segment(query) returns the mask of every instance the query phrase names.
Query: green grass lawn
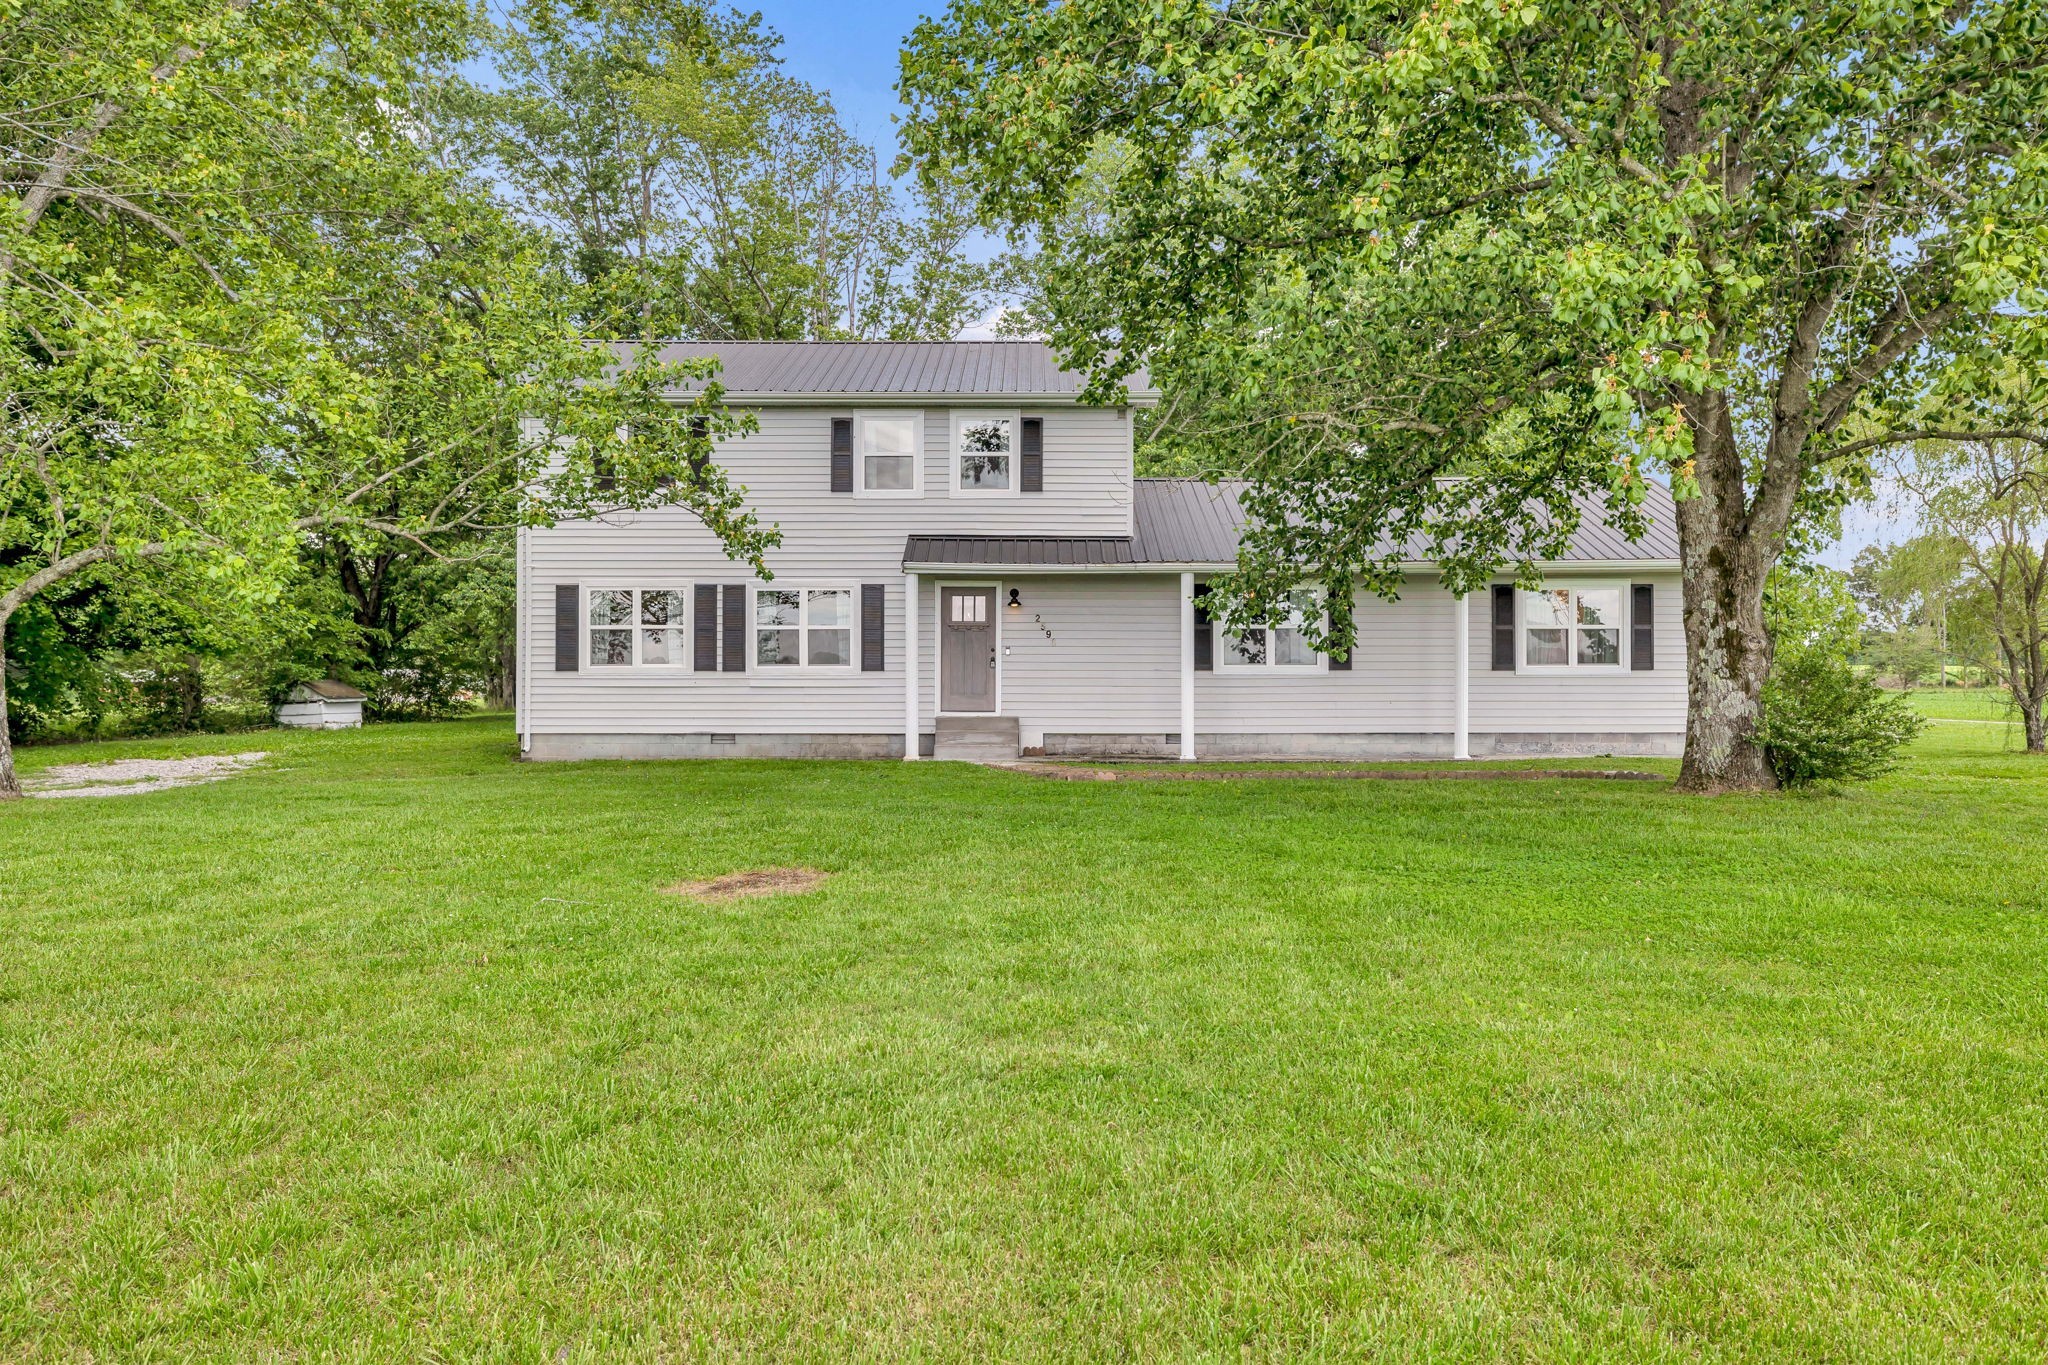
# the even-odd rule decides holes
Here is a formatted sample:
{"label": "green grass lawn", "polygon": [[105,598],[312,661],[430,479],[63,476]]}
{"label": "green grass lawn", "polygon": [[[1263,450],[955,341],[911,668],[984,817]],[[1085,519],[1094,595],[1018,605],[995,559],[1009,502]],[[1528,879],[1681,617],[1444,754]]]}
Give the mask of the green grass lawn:
{"label": "green grass lawn", "polygon": [[[2048,1334],[2048,770],[1986,726],[1932,725],[1901,774],[1840,796],[1699,801],[1644,782],[1058,782],[944,764],[516,764],[503,721],[30,750],[26,766],[127,754],[274,750],[265,769],[216,785],[121,799],[25,802],[0,815],[0,1359],[25,1360],[924,1358],[2041,1360]],[[782,864],[835,874],[811,895],[703,907],[663,894],[672,881]]]}
{"label": "green grass lawn", "polygon": [[2009,695],[2004,688],[1988,688],[1970,689],[1915,689],[1909,695],[1916,709],[1929,718],[2000,721],[2018,724]]}

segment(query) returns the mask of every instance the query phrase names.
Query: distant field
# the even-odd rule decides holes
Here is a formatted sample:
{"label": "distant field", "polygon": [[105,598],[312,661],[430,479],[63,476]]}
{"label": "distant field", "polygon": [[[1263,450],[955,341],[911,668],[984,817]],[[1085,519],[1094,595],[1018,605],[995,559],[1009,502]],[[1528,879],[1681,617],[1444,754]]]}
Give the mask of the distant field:
{"label": "distant field", "polygon": [[2002,689],[1988,688],[1962,689],[1955,688],[1945,689],[1921,688],[1909,693],[1912,703],[1922,714],[1931,718],[2005,721],[2015,719],[2010,698]]}
{"label": "distant field", "polygon": [[[2040,1362],[2048,1350],[2048,770],[1989,725],[1932,724],[1894,777],[1832,796],[1686,799],[1661,782],[1062,782],[944,763],[516,763],[510,726],[499,720],[32,749],[25,765],[269,749],[268,764],[211,787],[0,807],[0,1361],[1210,1360]],[[702,905],[664,887],[777,867],[831,874],[806,895]]]}

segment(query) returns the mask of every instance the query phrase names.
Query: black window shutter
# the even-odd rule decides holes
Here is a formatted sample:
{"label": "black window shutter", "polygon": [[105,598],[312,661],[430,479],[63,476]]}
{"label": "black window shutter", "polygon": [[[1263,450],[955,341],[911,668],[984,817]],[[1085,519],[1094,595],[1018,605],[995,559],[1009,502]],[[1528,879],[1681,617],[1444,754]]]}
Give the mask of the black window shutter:
{"label": "black window shutter", "polygon": [[1497,584],[1492,589],[1491,646],[1491,670],[1496,671],[1514,671],[1516,650],[1515,633],[1515,587],[1511,584]]}
{"label": "black window shutter", "polygon": [[835,493],[851,493],[853,489],[853,461],[852,418],[834,418],[831,425],[830,465],[831,469],[831,491]]}
{"label": "black window shutter", "polygon": [[747,590],[745,585],[731,584],[723,586],[723,666],[725,671],[742,672],[746,670],[747,614],[746,600]]}
{"label": "black window shutter", "polygon": [[694,671],[716,671],[718,667],[718,631],[719,617],[718,584],[697,584],[694,591]]}
{"label": "black window shutter", "polygon": [[1655,640],[1654,635],[1654,586],[1650,584],[1632,584],[1631,635],[1631,670],[1636,671],[1650,671],[1654,669]]}
{"label": "black window shutter", "polygon": [[885,666],[884,635],[885,603],[885,584],[864,584],[861,589],[862,671],[883,671]]}
{"label": "black window shutter", "polygon": [[1208,584],[1197,584],[1194,589],[1194,668],[1198,671],[1213,671],[1213,627],[1203,598],[1210,592]]}
{"label": "black window shutter", "polygon": [[1022,420],[1020,447],[1020,492],[1039,493],[1043,491],[1043,418],[1027,417]]}
{"label": "black window shutter", "polygon": [[596,491],[605,492],[616,491],[618,480],[614,461],[608,456],[600,454],[593,456],[592,462],[593,474],[593,484]]}
{"label": "black window shutter", "polygon": [[580,587],[574,584],[557,584],[555,590],[555,671],[579,671],[580,620]]}
{"label": "black window shutter", "polygon": [[[1333,671],[1350,671],[1353,666],[1353,657],[1356,651],[1355,641],[1351,650],[1343,659],[1332,655],[1328,659],[1328,668]],[[1336,619],[1335,613],[1336,608],[1332,607],[1326,615],[1326,625],[1333,629]]]}

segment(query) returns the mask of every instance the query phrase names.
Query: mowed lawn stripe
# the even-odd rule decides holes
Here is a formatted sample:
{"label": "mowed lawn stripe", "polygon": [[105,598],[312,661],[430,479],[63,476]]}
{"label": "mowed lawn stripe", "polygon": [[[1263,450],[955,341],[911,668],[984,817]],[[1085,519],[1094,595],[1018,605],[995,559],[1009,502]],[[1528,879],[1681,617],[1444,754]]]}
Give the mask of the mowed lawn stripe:
{"label": "mowed lawn stripe", "polygon": [[[0,1354],[16,1357],[594,1359],[987,1357],[2037,1359],[2048,1346],[2045,928],[2048,771],[1976,726],[1932,731],[1896,777],[1837,796],[1701,802],[1638,783],[1052,782],[950,765],[761,763],[520,765],[502,721],[28,750],[26,767],[122,754],[273,751],[254,774],[151,796],[22,803],[0,817]],[[664,891],[676,882],[779,866],[831,874],[807,894],[700,905]]]}

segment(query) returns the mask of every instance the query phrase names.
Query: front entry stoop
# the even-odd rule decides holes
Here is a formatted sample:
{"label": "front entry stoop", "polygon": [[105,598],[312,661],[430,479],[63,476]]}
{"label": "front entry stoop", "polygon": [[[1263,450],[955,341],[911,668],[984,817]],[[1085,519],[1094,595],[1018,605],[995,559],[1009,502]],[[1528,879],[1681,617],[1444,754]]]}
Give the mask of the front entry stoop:
{"label": "front entry stoop", "polygon": [[953,716],[939,716],[936,721],[933,757],[938,760],[984,763],[1016,763],[1020,757],[1020,727],[1017,717],[991,715],[981,716]]}

